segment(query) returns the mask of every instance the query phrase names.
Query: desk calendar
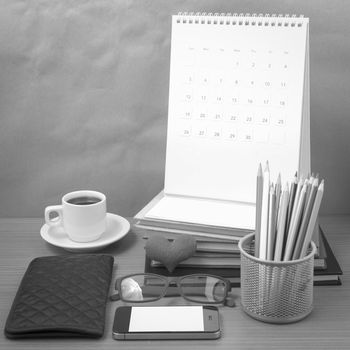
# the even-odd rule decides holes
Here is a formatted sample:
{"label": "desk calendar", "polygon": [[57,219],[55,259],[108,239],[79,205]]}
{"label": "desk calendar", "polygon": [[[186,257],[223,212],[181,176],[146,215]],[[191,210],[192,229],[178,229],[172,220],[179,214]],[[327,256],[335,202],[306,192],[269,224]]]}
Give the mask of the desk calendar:
{"label": "desk calendar", "polygon": [[180,14],[172,17],[171,59],[166,163],[164,193],[154,206],[145,214],[145,218],[197,223],[228,227],[254,228],[256,170],[259,164],[268,161],[277,168],[271,170],[271,176],[276,178],[279,171],[284,179],[292,178],[296,170],[305,175],[310,171],[309,62],[309,38],[308,19],[302,17],[224,14]]}

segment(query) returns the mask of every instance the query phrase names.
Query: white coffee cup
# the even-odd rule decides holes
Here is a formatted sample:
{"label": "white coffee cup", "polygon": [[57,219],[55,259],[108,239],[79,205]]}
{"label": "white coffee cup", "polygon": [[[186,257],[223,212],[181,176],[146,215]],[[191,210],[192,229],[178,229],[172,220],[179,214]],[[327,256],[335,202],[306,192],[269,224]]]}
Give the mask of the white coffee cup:
{"label": "white coffee cup", "polygon": [[[45,220],[46,224],[52,227],[62,227],[70,239],[77,242],[89,242],[98,239],[106,230],[106,198],[104,194],[99,192],[86,190],[81,190],[65,194],[62,198],[62,204],[60,205],[49,206],[45,208]],[[52,219],[50,217],[50,213],[57,213],[58,216]]]}

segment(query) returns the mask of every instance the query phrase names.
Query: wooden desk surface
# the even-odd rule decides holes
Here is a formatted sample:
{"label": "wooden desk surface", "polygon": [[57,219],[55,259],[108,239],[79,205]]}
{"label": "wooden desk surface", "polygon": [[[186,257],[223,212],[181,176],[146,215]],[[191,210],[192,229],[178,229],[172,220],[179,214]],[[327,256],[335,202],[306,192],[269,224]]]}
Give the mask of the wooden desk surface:
{"label": "wooden desk surface", "polygon": [[[115,309],[122,304],[121,302],[109,303],[107,307],[107,313],[105,334],[103,338],[98,340],[81,339],[31,340],[10,341],[5,338],[2,331],[12,302],[16,291],[27,266],[32,259],[39,256],[66,254],[64,250],[51,246],[42,240],[39,234],[43,219],[0,219],[0,349],[95,349],[162,349],[166,347],[170,349],[212,349],[215,345],[215,349],[294,349],[350,349],[350,281],[349,277],[350,267],[350,216],[332,216],[321,218],[321,224],[344,272],[342,279],[343,286],[320,286],[314,288],[314,309],[310,316],[298,323],[287,325],[272,325],[253,320],[242,311],[239,305],[239,289],[234,290],[238,306],[234,308],[220,307],[222,330],[222,336],[219,340],[201,341],[136,341],[122,342],[113,340],[111,334],[112,322]],[[117,265],[114,272],[114,277],[136,272],[143,272],[144,252],[142,239],[131,231],[125,238],[102,251],[114,256]],[[181,298],[171,299],[163,299],[161,303],[166,304],[184,303]]]}

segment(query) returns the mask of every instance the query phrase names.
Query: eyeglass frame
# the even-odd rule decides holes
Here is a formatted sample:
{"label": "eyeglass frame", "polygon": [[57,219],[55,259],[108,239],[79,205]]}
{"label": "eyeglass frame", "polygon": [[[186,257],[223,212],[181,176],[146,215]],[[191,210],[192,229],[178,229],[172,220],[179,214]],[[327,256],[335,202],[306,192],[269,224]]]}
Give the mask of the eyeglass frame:
{"label": "eyeglass frame", "polygon": [[[151,273],[134,273],[116,279],[114,287],[117,293],[110,296],[110,301],[116,301],[120,300],[129,303],[144,303],[157,301],[161,299],[166,296],[180,296],[189,301],[197,303],[208,304],[219,304],[223,303],[224,305],[232,307],[235,306],[234,300],[230,298],[228,294],[232,290],[232,286],[230,281],[220,276],[209,274],[193,274],[181,276],[167,276]],[[224,296],[221,301],[207,301],[203,303],[202,301],[197,301],[185,296],[180,285],[181,280],[190,277],[210,277],[215,278],[223,282],[225,286],[224,292]],[[121,291],[121,284],[123,280],[134,277],[135,276],[147,276],[159,278],[165,282],[165,285],[161,287],[163,289],[159,296],[151,300],[144,301],[142,300],[133,300],[123,299]],[[177,294],[172,295],[167,293],[172,287],[177,289]],[[175,286],[171,286],[171,283],[175,284]]]}

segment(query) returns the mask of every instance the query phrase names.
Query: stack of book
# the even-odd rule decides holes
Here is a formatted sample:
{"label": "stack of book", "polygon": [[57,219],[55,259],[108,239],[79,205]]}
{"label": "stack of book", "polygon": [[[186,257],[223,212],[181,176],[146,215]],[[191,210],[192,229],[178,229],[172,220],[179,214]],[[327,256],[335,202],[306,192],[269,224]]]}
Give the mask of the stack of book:
{"label": "stack of book", "polygon": [[162,191],[147,204],[140,212],[135,215],[133,226],[135,230],[145,232],[148,236],[155,232],[161,232],[165,235],[179,234],[196,236],[200,240],[221,241],[236,242],[246,234],[253,232],[255,223],[255,205],[242,204],[238,205],[233,202],[226,201],[218,201],[206,199],[198,199],[165,195]]}
{"label": "stack of book", "polygon": [[[145,264],[145,273],[153,273],[168,276],[180,276],[200,273],[216,275],[223,277],[231,281],[233,287],[240,287],[240,255],[238,247],[238,242],[208,240],[204,239],[197,239],[197,249],[195,255],[181,262],[172,273],[169,273],[165,267],[160,262],[150,260],[146,255]],[[314,261],[314,285],[337,285],[341,284],[340,275],[342,275],[342,271],[336,258],[321,228],[319,228],[319,249]]]}
{"label": "stack of book", "polygon": [[[220,269],[235,268],[239,268],[240,264],[240,253],[238,247],[238,243],[228,242],[209,241],[201,240],[197,240],[196,245],[196,251],[194,255],[179,263],[178,266],[180,268],[213,268]],[[151,261],[151,267],[159,267],[163,266],[160,262],[156,261]]]}

